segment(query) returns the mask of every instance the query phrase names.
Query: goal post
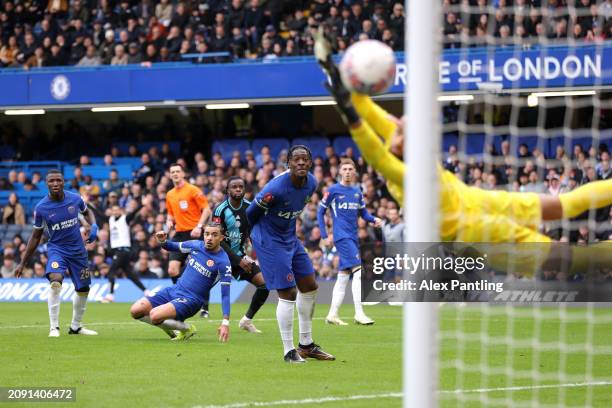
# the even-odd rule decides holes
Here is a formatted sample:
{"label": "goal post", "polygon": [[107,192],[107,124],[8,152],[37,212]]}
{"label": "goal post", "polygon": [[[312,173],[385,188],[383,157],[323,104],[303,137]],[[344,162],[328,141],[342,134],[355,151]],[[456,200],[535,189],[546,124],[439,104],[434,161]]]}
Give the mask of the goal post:
{"label": "goal post", "polygon": [[[405,242],[438,242],[438,190],[436,186],[436,164],[440,158],[440,122],[441,116],[437,101],[438,88],[438,69],[440,54],[439,28],[440,12],[440,1],[406,0],[405,9],[407,13],[405,35],[407,74],[407,84],[404,98],[405,130],[404,154],[407,171],[404,178]],[[406,302],[403,311],[403,407],[435,407],[438,384],[437,361],[437,307],[435,303]]]}

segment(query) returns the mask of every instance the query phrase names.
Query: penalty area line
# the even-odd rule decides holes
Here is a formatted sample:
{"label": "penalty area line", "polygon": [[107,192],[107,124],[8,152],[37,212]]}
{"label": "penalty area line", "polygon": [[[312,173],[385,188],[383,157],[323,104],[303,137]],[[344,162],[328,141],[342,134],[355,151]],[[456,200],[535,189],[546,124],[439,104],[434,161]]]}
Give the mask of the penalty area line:
{"label": "penalty area line", "polygon": [[[389,393],[358,395],[337,397],[331,396],[327,397],[290,400],[262,401],[254,401],[234,403],[223,405],[198,405],[191,408],[236,408],[259,407],[290,405],[300,405],[359,400],[363,400],[383,398],[403,398],[403,392],[390,392]],[[444,390],[437,391],[439,394],[446,395],[476,393],[503,392],[514,391],[525,391],[543,389],[566,388],[605,386],[612,386],[612,380],[607,381],[602,381],[558,384],[546,384],[527,386],[519,386],[488,388],[468,389]]]}

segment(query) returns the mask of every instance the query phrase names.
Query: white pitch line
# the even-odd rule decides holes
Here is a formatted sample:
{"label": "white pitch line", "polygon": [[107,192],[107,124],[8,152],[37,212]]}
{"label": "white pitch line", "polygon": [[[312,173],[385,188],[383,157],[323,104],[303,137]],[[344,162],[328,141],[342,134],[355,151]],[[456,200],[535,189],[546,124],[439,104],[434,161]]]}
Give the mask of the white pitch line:
{"label": "white pitch line", "polygon": [[612,386],[612,380],[610,381],[604,381],[588,382],[576,383],[554,384],[546,384],[527,386],[518,386],[506,387],[490,388],[470,389],[448,390],[442,390],[438,392],[442,394],[453,394],[476,393],[498,392],[517,391],[522,391],[538,389],[565,388],[587,387],[600,386]]}
{"label": "white pitch line", "polygon": [[[341,397],[333,397],[311,398],[295,400],[257,401],[235,403],[223,405],[208,405],[204,406],[200,405],[191,408],[233,408],[262,407],[284,405],[298,405],[345,401],[375,399],[380,398],[402,398],[404,393],[398,392],[387,393],[362,395],[357,395]],[[488,393],[493,392],[524,391],[539,389],[562,388],[590,387],[599,386],[612,386],[612,381],[598,381],[596,382],[570,383],[562,384],[548,384],[528,386],[522,386],[470,389],[442,390],[438,392],[442,394]]]}
{"label": "white pitch line", "polygon": [[281,405],[290,405],[311,404],[331,402],[344,401],[361,400],[383,398],[398,398],[402,397],[403,393],[386,393],[384,394],[356,395],[343,397],[333,397],[311,398],[296,400],[281,400],[265,402],[248,402],[236,403],[225,405],[218,405],[196,406],[192,408],[233,408],[256,407],[263,407]]}

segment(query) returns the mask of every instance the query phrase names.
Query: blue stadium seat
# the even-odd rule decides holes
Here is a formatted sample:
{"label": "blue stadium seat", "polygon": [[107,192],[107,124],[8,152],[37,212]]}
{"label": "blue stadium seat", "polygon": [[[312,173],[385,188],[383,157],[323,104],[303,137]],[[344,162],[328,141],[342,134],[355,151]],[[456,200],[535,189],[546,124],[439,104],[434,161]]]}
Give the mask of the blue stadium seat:
{"label": "blue stadium seat", "polygon": [[517,149],[522,144],[528,145],[527,146],[530,153],[531,154],[538,146],[539,141],[540,143],[540,138],[536,136],[522,136],[518,137]]}
{"label": "blue stadium seat", "polygon": [[[118,165],[112,167],[108,166],[95,166],[97,165],[83,166],[82,171],[83,175],[90,175],[93,179],[98,180],[105,180],[109,178],[109,174],[111,169],[117,169],[120,179],[131,179],[133,175],[133,170],[131,166],[126,164]],[[65,179],[70,180],[74,178],[74,172],[75,166],[69,165],[71,166],[65,166],[63,171]]]}
{"label": "blue stadium seat", "polygon": [[213,154],[219,152],[228,165],[234,151],[239,151],[243,157],[246,150],[250,150],[251,148],[249,141],[241,139],[226,139],[224,140],[220,140],[213,142],[212,150]]}
{"label": "blue stadium seat", "polygon": [[314,157],[318,157],[325,158],[325,148],[330,145],[329,139],[325,137],[311,137],[307,138],[297,138],[292,141],[292,145],[300,144],[305,145],[310,148]]}
{"label": "blue stadium seat", "polygon": [[443,136],[443,149],[444,153],[449,151],[451,146],[453,145],[458,148],[459,138],[457,133],[445,133]]}
{"label": "blue stadium seat", "polygon": [[0,223],[0,235],[1,235],[5,232],[7,228],[7,224],[4,224]]}
{"label": "blue stadium seat", "polygon": [[119,152],[123,154],[127,154],[129,149],[129,145],[135,144],[137,147],[140,153],[147,152],[151,146],[157,146],[160,151],[163,144],[167,143],[169,145],[170,151],[176,155],[180,154],[181,150],[181,146],[180,142],[176,141],[171,141],[167,142],[161,141],[154,141],[150,142],[144,142],[136,143],[124,142],[114,143],[113,146],[118,148]]}
{"label": "blue stadium seat", "polygon": [[8,224],[6,229],[6,233],[14,235],[17,234],[21,233],[22,227],[21,225],[12,224]]}
{"label": "blue stadium seat", "polygon": [[[469,155],[481,154],[484,152],[485,142],[485,134],[481,133],[476,133],[470,134],[460,138],[460,146],[458,146],[459,151],[464,152]],[[464,142],[466,146],[461,146]]]}
{"label": "blue stadium seat", "polygon": [[290,145],[288,140],[283,138],[257,138],[252,141],[252,149],[256,157],[260,153],[261,149],[265,146],[269,147],[272,158],[275,160],[277,159],[280,152],[284,149],[288,149]]}
{"label": "blue stadium seat", "polygon": [[346,149],[350,147],[353,149],[353,158],[357,158],[361,157],[361,153],[359,149],[355,143],[350,136],[339,136],[334,139],[333,144],[334,150],[337,155],[341,156],[345,155]]}

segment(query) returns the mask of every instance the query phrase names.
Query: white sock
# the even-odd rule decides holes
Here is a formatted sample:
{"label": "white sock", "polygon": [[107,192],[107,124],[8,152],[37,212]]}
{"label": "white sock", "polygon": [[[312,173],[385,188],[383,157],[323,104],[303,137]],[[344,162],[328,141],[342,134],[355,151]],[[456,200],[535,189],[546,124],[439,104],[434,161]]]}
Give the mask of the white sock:
{"label": "white sock", "polygon": [[313,343],[312,336],[312,320],[314,312],[315,301],[317,290],[306,293],[298,292],[297,299],[298,318],[299,322],[300,344],[305,346]]}
{"label": "white sock", "polygon": [[361,267],[353,273],[352,287],[352,291],[353,299],[355,310],[355,315],[357,316],[364,315],[363,308],[361,300]]}
{"label": "white sock", "polygon": [[61,287],[61,283],[57,282],[51,282],[50,286],[48,298],[48,306],[50,322],[50,327],[55,328],[59,327],[59,315],[61,299],[60,300]]}
{"label": "white sock", "polygon": [[83,296],[80,295],[80,292],[75,292],[73,300],[73,315],[71,325],[72,330],[78,330],[81,326],[82,318],[86,309],[87,297],[88,293],[83,293]]}
{"label": "white sock", "polygon": [[181,321],[176,320],[172,319],[167,319],[158,325],[162,328],[170,330],[187,330],[189,327],[189,325]]}
{"label": "white sock", "polygon": [[284,351],[284,355],[295,348],[293,342],[293,321],[294,317],[295,301],[291,301],[279,298],[276,311],[276,315],[283,345]]}
{"label": "white sock", "polygon": [[347,285],[349,280],[349,275],[344,273],[338,273],[336,282],[333,289],[331,305],[329,310],[328,317],[335,317],[338,315],[338,311],[344,299]]}

